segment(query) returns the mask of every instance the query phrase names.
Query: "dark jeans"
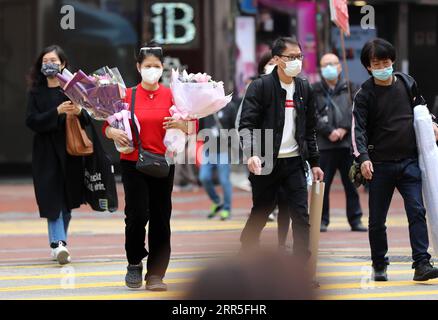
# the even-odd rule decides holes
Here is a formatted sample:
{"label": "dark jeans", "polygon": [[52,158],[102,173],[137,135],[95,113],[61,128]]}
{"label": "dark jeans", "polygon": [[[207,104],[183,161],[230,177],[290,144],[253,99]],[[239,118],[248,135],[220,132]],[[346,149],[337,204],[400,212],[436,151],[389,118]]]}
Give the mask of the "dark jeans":
{"label": "dark jeans", "polygon": [[242,250],[245,250],[252,247],[258,246],[261,232],[265,226],[269,216],[277,204],[279,189],[283,189],[292,222],[293,235],[294,239],[294,253],[298,255],[307,257],[310,256],[309,247],[309,233],[310,229],[308,209],[308,198],[307,185],[304,168],[300,156],[294,158],[278,159],[271,174],[263,176],[256,176],[251,174],[249,178],[252,186],[252,191],[253,207],[249,218],[241,235]]}
{"label": "dark jeans", "polygon": [[342,149],[326,150],[320,151],[321,168],[325,174],[324,183],[325,181],[326,187],[324,197],[322,217],[322,223],[329,225],[330,220],[329,216],[330,204],[329,200],[330,196],[330,188],[337,170],[339,170],[346,197],[346,210],[348,221],[351,226],[355,226],[361,221],[362,215],[358,191],[349,178],[349,171],[353,163],[353,158],[349,149],[344,148]]}
{"label": "dark jeans", "polygon": [[408,220],[409,226],[410,241],[412,250],[412,257],[414,261],[413,268],[420,262],[431,258],[427,251],[429,246],[428,235],[425,215],[426,211],[423,203],[421,173],[417,159],[409,159],[398,162],[393,162],[373,163],[374,167],[374,171],[373,178],[370,182],[369,201],[369,236],[373,265],[381,265],[389,261],[386,256],[388,249],[386,230],[385,222],[395,188],[397,188],[403,198]]}
{"label": "dark jeans", "polygon": [[[144,258],[148,256],[147,265],[147,277],[153,275],[164,277],[169,263],[171,250],[171,235],[170,220],[172,208],[171,195],[173,188],[174,170],[174,166],[171,166],[171,171],[168,178],[156,178],[148,176],[135,169],[135,162],[127,161],[121,161],[122,174],[122,178],[125,194],[125,200],[126,204],[125,209],[125,248],[129,264],[135,265],[140,263]],[[148,242],[149,252],[145,249],[146,226],[149,222],[148,235]]]}

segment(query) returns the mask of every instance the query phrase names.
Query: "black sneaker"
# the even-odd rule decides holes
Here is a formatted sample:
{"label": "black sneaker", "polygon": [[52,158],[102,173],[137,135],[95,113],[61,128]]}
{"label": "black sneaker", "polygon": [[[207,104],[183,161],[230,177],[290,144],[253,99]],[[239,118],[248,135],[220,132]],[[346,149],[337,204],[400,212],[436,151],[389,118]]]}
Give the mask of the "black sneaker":
{"label": "black sneaker", "polygon": [[149,276],[146,280],[146,290],[153,291],[167,291],[167,285],[163,282],[162,277],[158,276]]}
{"label": "black sneaker", "polygon": [[430,261],[426,260],[424,260],[417,265],[415,269],[415,272],[413,280],[416,281],[426,281],[432,279],[438,278],[438,268],[433,267],[433,266]]}
{"label": "black sneaker", "polygon": [[327,232],[328,228],[328,225],[323,223],[321,223],[320,230],[320,232]]}
{"label": "black sneaker", "polygon": [[125,277],[125,282],[126,286],[133,289],[137,289],[142,287],[143,283],[143,275],[142,277],[143,266],[141,262],[139,265],[128,265],[127,269],[127,273]]}
{"label": "black sneaker", "polygon": [[361,223],[363,222],[360,222],[352,226],[351,227],[351,231],[356,232],[366,232],[369,230]]}
{"label": "black sneaker", "polygon": [[373,265],[373,280],[379,282],[388,281],[387,272],[387,263],[386,263],[382,265],[376,265],[378,266]]}

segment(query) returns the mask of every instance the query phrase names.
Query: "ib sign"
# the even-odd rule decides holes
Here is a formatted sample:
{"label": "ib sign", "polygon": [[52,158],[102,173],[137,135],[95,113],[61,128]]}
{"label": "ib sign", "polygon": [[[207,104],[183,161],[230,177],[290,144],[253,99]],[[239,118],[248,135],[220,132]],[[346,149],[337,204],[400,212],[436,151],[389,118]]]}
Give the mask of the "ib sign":
{"label": "ib sign", "polygon": [[159,44],[174,45],[179,45],[189,47],[197,46],[197,40],[196,3],[191,1],[187,1],[185,2],[154,2],[151,6],[151,18],[153,37]]}

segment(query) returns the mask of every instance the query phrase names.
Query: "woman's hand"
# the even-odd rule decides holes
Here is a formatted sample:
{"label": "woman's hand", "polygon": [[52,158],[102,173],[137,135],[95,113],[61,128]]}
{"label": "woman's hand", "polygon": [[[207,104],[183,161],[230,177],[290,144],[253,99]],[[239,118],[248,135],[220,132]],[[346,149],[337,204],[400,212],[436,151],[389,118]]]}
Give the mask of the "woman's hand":
{"label": "woman's hand", "polygon": [[167,130],[170,129],[179,129],[188,135],[189,129],[188,121],[180,120],[173,119],[172,117],[167,117],[163,120],[165,120],[163,124],[163,128]]}
{"label": "woman's hand", "polygon": [[82,110],[82,108],[78,105],[74,104],[70,101],[67,101],[58,106],[57,110],[59,115],[62,114],[74,115],[79,116]]}
{"label": "woman's hand", "polygon": [[70,114],[78,116],[80,116],[82,111],[82,107],[80,105],[74,104],[73,105],[74,107],[72,111],[68,113]]}
{"label": "woman's hand", "polygon": [[122,147],[126,147],[129,146],[130,141],[125,131],[118,129],[113,128],[111,127],[107,127],[106,132],[107,137],[110,139],[114,140],[118,145]]}
{"label": "woman's hand", "polygon": [[64,114],[72,114],[76,111],[77,111],[76,107],[72,102],[68,101],[64,102],[62,104],[57,107],[58,113],[59,115]]}
{"label": "woman's hand", "polygon": [[433,126],[434,131],[437,142],[438,140],[438,124],[434,123]]}

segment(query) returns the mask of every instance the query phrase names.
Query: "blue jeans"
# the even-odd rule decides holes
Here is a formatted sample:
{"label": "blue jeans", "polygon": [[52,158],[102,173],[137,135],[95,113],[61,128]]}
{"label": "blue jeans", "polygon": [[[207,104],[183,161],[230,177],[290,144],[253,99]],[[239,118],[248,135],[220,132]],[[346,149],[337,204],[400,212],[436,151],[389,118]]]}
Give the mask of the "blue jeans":
{"label": "blue jeans", "polygon": [[67,241],[67,237],[68,229],[71,218],[71,212],[67,211],[61,211],[58,219],[48,219],[48,227],[49,243],[52,248],[56,245],[56,248],[59,241],[63,241],[66,246]]}
{"label": "blue jeans", "polygon": [[228,154],[219,154],[217,164],[213,164],[209,163],[201,165],[200,169],[199,178],[202,184],[210,198],[217,205],[221,204],[221,200],[215,189],[213,178],[213,170],[217,169],[219,181],[223,189],[224,197],[223,210],[231,211],[232,193],[232,187],[230,179],[231,166],[228,162]]}
{"label": "blue jeans", "polygon": [[426,211],[423,204],[421,172],[418,163],[418,159],[409,159],[397,162],[373,162],[374,170],[373,178],[370,182],[369,199],[369,239],[373,264],[379,266],[388,262],[387,254],[388,248],[385,222],[395,188],[397,188],[403,198],[409,225],[410,242],[412,250],[412,257],[414,261],[413,268],[420,262],[431,258],[428,252],[429,243],[426,219]]}

